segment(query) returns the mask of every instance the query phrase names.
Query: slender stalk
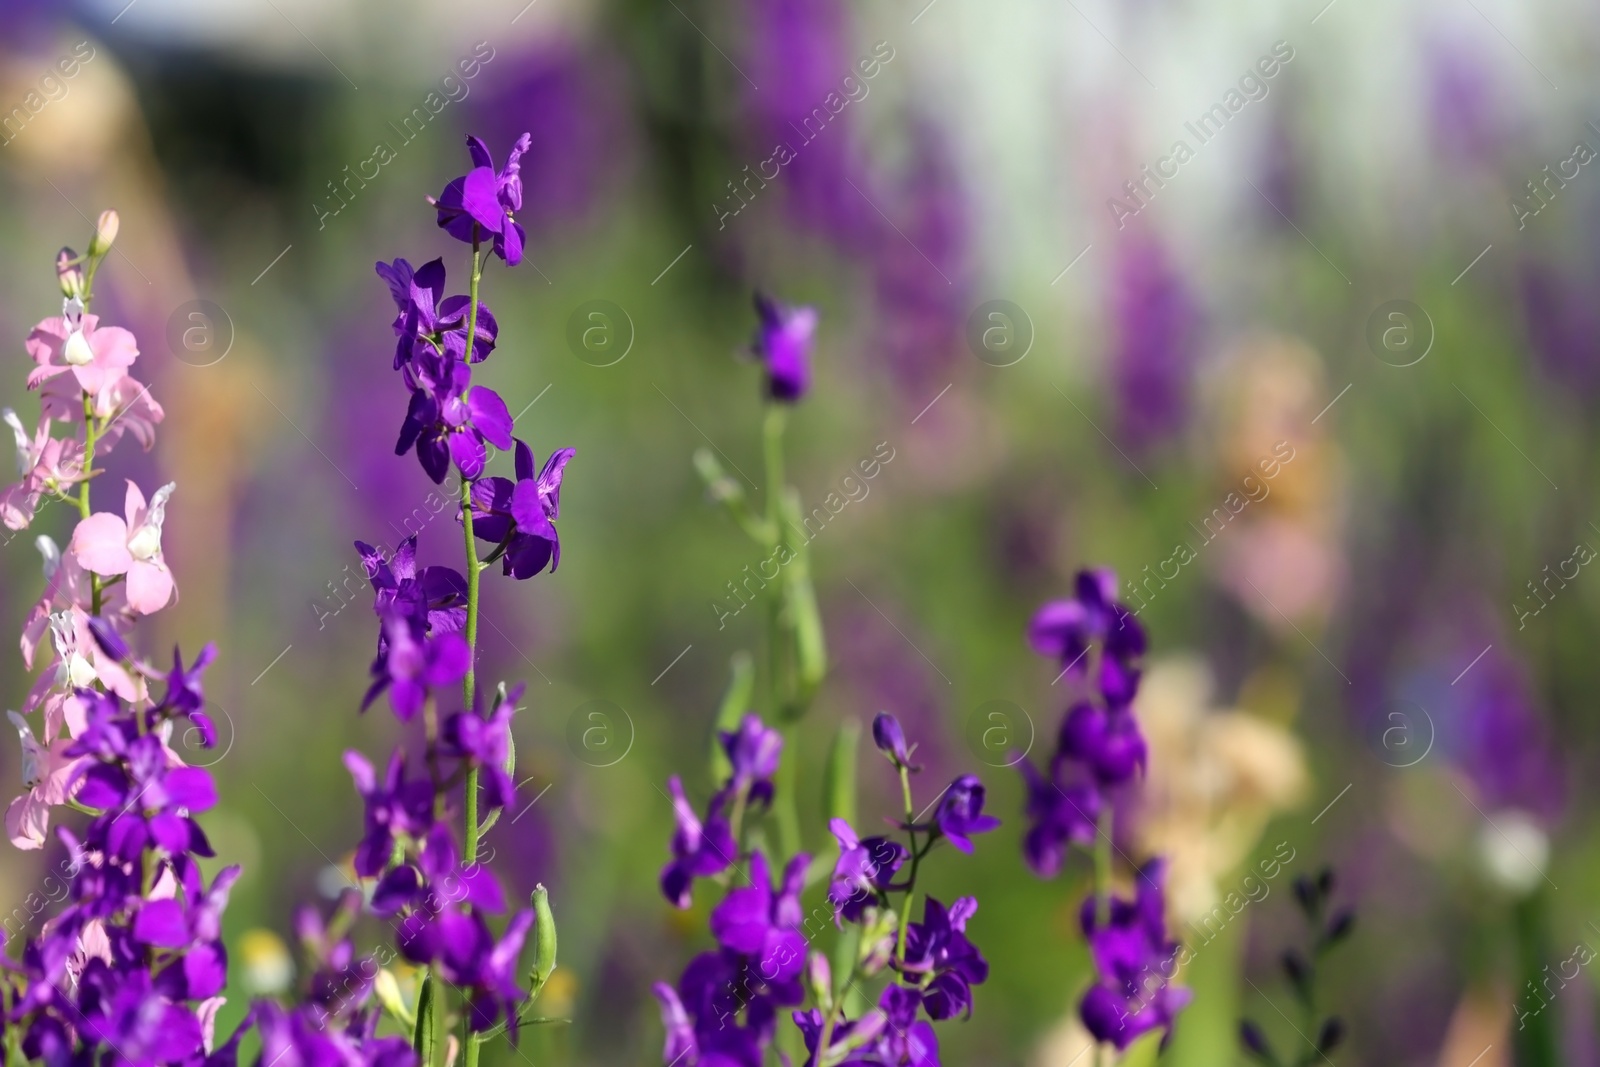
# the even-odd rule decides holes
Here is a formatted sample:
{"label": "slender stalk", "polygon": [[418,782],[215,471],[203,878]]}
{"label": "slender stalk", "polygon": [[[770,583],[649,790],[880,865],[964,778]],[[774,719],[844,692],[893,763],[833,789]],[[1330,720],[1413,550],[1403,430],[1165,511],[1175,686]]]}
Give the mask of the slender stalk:
{"label": "slender stalk", "polygon": [[[917,848],[915,831],[907,830],[911,849],[911,862],[906,891],[897,919],[897,941],[895,955],[897,963],[904,965],[907,937],[907,933],[916,890],[916,881],[922,857],[932,848],[934,834],[930,832],[928,841],[923,848]],[[899,771],[906,825],[910,826],[915,817],[908,769],[902,766]]]}
{"label": "slender stalk", "polygon": [[1112,808],[1108,806],[1101,811],[1094,851],[1096,926],[1103,927],[1109,923],[1112,865]]}
{"label": "slender stalk", "polygon": [[[784,583],[781,576],[773,581],[768,596],[768,682],[771,708],[780,725],[788,758],[780,762],[772,808],[777,827],[779,848],[786,859],[799,853],[802,847],[796,796],[798,785],[798,732],[794,727],[795,681],[791,663],[793,622],[785,617]],[[775,550],[784,540],[782,517],[785,472],[784,455],[784,431],[786,412],[782,404],[770,403],[766,409],[763,424],[763,448],[766,480],[765,499],[765,530],[769,538],[765,547]]]}
{"label": "slender stalk", "polygon": [[[467,568],[467,614],[464,631],[469,653],[468,665],[463,684],[463,710],[472,712],[475,693],[475,656],[479,602],[480,570],[474,527],[471,496],[472,481],[463,475],[461,479],[461,501]],[[478,814],[479,769],[474,767],[468,771],[465,786],[465,842],[464,855],[469,865],[477,862],[480,829]],[[468,330],[463,358],[470,363],[475,343],[479,303],[479,290],[482,273],[482,258],[479,234],[475,223],[469,294]],[[469,1008],[464,1003],[460,1031],[460,1041],[465,1067],[477,1067],[480,1046],[472,1033]],[[441,1015],[439,1034],[443,1032],[443,1020]]]}

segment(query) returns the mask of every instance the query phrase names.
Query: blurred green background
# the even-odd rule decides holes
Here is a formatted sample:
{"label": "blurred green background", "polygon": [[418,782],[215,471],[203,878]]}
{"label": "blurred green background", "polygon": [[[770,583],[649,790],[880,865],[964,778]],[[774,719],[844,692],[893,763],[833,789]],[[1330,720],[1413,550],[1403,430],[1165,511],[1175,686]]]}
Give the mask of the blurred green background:
{"label": "blurred green background", "polygon": [[[972,935],[994,965],[971,1020],[941,1026],[946,1062],[1071,1067],[1084,1046],[1073,1012],[1089,973],[1075,918],[1091,872],[1079,861],[1042,883],[1021,863],[1022,781],[980,727],[995,706],[1038,759],[1051,746],[1066,696],[1023,639],[1027,618],[1087,564],[1117,569],[1152,636],[1151,672],[1139,705],[1154,753],[1128,850],[1174,858],[1173,921],[1199,955],[1182,980],[1197,992],[1165,1059],[1193,1066],[1236,1062],[1235,1020],[1248,1013],[1286,1047],[1297,1041],[1276,955],[1298,934],[1288,881],[1331,863],[1359,933],[1333,960],[1324,998],[1351,1029],[1339,1064],[1600,1064],[1594,975],[1540,985],[1581,944],[1600,945],[1600,846],[1589,810],[1600,581],[1575,561],[1600,539],[1592,493],[1600,377],[1600,184],[1594,172],[1596,12],[1576,4],[1045,2],[774,0],[545,0],[471,3],[108,2],[0,4],[2,330],[17,360],[2,399],[27,414],[21,339],[57,302],[51,259],[112,205],[124,220],[96,310],[133,330],[167,421],[152,455],[118,454],[111,476],[178,480],[165,541],[183,601],[154,621],[151,647],[221,645],[207,691],[231,744],[216,765],[223,802],[207,824],[221,861],[246,864],[227,916],[235,952],[229,1021],[251,995],[281,986],[292,905],[337,888],[361,819],[340,752],[386,749],[394,723],[357,712],[376,631],[351,541],[419,536],[425,561],[455,563],[458,537],[413,459],[392,456],[404,402],[376,259],[466,261],[422,200],[464,169],[463,134],[484,135],[498,160],[523,129],[528,265],[485,274],[501,346],[484,370],[538,455],[576,446],[563,494],[563,567],[528,583],[485,582],[481,677],[530,683],[517,730],[521,806],[487,840],[509,886],[549,885],[561,928],[561,973],[544,997],[572,1026],[540,1029],[498,1062],[654,1064],[662,1035],[649,991],[703,945],[707,899],[679,915],[655,889],[672,825],[667,776],[706,796],[711,726],[734,653],[760,646],[759,611],[738,612],[729,587],[759,555],[704,493],[691,457],[708,447],[760,498],[758,373],[746,359],[753,288],[820,309],[814,392],[789,418],[789,474],[805,505],[834,513],[810,547],[833,668],[800,735],[806,844],[825,848],[821,764],[837,724],[892,710],[921,743],[928,797],[955,772],[980,772],[1004,828],[930,868],[934,895],[978,895]],[[41,588],[30,534],[0,554],[0,578],[16,625]],[[0,900],[23,899],[54,857],[0,851]],[[876,759],[862,761],[862,812],[894,811],[895,783]],[[2,659],[0,682],[14,705],[30,685],[18,658]],[[599,753],[580,739],[598,709],[614,732]],[[873,454],[890,458],[869,482],[844,480]],[[66,520],[47,511],[35,530],[66,536]],[[1244,879],[1292,853],[1276,879]]]}

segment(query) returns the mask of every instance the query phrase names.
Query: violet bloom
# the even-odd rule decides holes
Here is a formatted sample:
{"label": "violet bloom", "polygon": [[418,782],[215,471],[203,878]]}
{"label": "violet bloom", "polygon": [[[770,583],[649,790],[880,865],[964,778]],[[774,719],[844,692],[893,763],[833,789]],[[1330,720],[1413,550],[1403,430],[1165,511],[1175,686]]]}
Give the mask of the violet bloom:
{"label": "violet bloom", "polygon": [[908,747],[905,735],[897,719],[888,712],[879,712],[874,718],[872,729],[875,746],[890,759],[897,769],[904,768],[910,771],[916,771],[921,769],[911,763],[911,751]]}
{"label": "violet bloom", "polygon": [[815,1067],[824,1063],[841,1067],[873,1067],[886,1061],[877,1055],[875,1045],[888,1024],[883,1012],[874,1010],[856,1020],[836,1019],[830,1033],[828,1049],[818,1049],[825,1026],[824,1014],[818,1008],[804,1012],[797,1011],[792,1014],[793,1021],[800,1031],[808,1056],[805,1062],[806,1067]]}
{"label": "violet bloom", "polygon": [[732,767],[732,778],[723,791],[731,796],[748,790],[748,802],[770,802],[773,791],[772,778],[776,773],[783,745],[782,734],[775,729],[768,728],[755,713],[747,713],[734,731],[719,732],[719,742]]}
{"label": "violet bloom", "polygon": [[[399,311],[392,327],[398,339],[394,367],[396,371],[410,361],[419,342],[427,344],[459,360],[465,358],[471,301],[467,295],[443,296],[446,272],[442,259],[434,259],[415,269],[405,258],[398,258],[391,264],[377,262],[376,271],[389,288]],[[479,301],[470,363],[480,363],[492,353],[497,335],[497,324],[487,305]]]}
{"label": "violet bloom", "polygon": [[559,517],[559,498],[565,467],[575,454],[575,448],[556,449],[537,473],[533,451],[521,439],[514,439],[516,481],[500,477],[481,478],[471,487],[474,536],[487,542],[507,545],[502,556],[502,572],[521,581],[540,573],[548,563],[552,574],[559,564],[561,543],[553,521]]}
{"label": "violet bloom", "polygon": [[486,441],[503,450],[512,449],[512,418],[502,398],[490,388],[471,385],[469,365],[425,345],[404,368],[406,383],[414,392],[395,449],[396,455],[404,455],[414,446],[423,469],[435,483],[442,483],[452,461],[467,480],[480,477],[487,459]]}
{"label": "violet bloom", "polygon": [[137,734],[135,724],[126,716],[110,719],[104,712],[117,706],[115,698],[106,697],[91,704],[89,724],[66,754],[93,758],[80,765],[76,801],[83,806],[105,811],[92,825],[93,834],[105,833],[107,855],[130,863],[138,860],[144,850],[157,845],[171,854],[192,853],[212,856],[208,842],[192,815],[216,806],[216,790],[210,775],[204,768],[172,766],[167,748],[156,734]]}
{"label": "violet bloom", "polygon": [[344,761],[365,804],[365,833],[355,852],[354,869],[359,877],[375,877],[383,873],[392,857],[396,833],[413,836],[426,832],[433,823],[433,784],[425,779],[405,780],[404,752],[397,749],[392,756],[383,781],[379,783],[371,763],[359,752],[353,750],[345,752]]}
{"label": "violet bloom", "polygon": [[519,684],[510,690],[485,719],[477,710],[458,712],[446,719],[441,731],[441,754],[469,761],[480,769],[480,785],[484,802],[490,808],[508,807],[516,787],[507,768],[511,744],[510,723],[525,686]]}
{"label": "violet bloom", "polygon": [[1164,891],[1165,861],[1153,860],[1139,872],[1135,899],[1112,898],[1108,923],[1097,922],[1095,897],[1086,898],[1079,918],[1100,979],[1085,995],[1079,1009],[1083,1024],[1098,1041],[1111,1043],[1122,1051],[1143,1034],[1164,1027],[1169,1035],[1177,1015],[1192,997],[1188,990],[1170,984],[1179,944],[1167,938]]}
{"label": "violet bloom", "polygon": [[806,941],[798,930],[802,917],[799,899],[810,857],[802,853],[789,860],[776,893],[772,888],[766,859],[759,850],[752,853],[748,869],[751,885],[731,891],[711,914],[711,932],[723,947],[750,958],[757,971],[768,981],[781,983],[798,977],[805,965]]}
{"label": "violet bloom", "polygon": [[443,912],[439,918],[443,933],[437,966],[442,978],[463,990],[467,996],[471,1027],[478,1034],[490,1029],[503,1014],[507,1021],[507,1032],[515,1044],[519,1030],[518,1007],[527,997],[515,982],[518,962],[527,933],[534,920],[534,912],[524,909],[511,920],[504,935],[497,941],[478,911],[467,914],[451,911]]}
{"label": "violet bloom", "polygon": [[1000,825],[1000,819],[983,813],[986,790],[979,778],[970,774],[957,777],[946,790],[935,812],[934,824],[942,835],[961,851],[970,854],[974,847],[969,838],[972,834],[990,831]]}
{"label": "violet bloom", "polygon": [[424,707],[431,689],[458,684],[464,679],[471,665],[471,651],[466,641],[459,633],[448,632],[426,637],[419,636],[411,621],[398,614],[390,614],[383,621],[384,642],[370,669],[373,680],[362,702],[363,712],[387,688],[393,712],[403,722],[408,722]]}
{"label": "violet bloom", "polygon": [[523,227],[515,221],[515,214],[522,206],[521,158],[531,143],[530,134],[523,133],[509,153],[504,167],[496,172],[488,149],[477,136],[468,136],[467,145],[474,167],[465,175],[448,182],[438,199],[428,198],[437,209],[437,224],[456,239],[471,244],[492,235],[494,252],[512,267],[521,262],[525,235]]}
{"label": "violet bloom", "polygon": [[1089,845],[1095,840],[1103,801],[1100,792],[1090,784],[1060,785],[1055,779],[1043,777],[1030,760],[1023,759],[1017,764],[1029,791],[1025,815],[1033,822],[1024,838],[1024,855],[1031,869],[1040,877],[1049,878],[1059,872],[1067,848],[1072,844]]}
{"label": "violet bloom", "polygon": [[808,307],[791,308],[781,304],[758,292],[755,297],[755,306],[760,322],[750,350],[763,364],[767,374],[766,389],[770,398],[783,403],[794,403],[803,398],[810,385],[810,349],[818,318],[815,309]]}
{"label": "violet bloom", "polygon": [[859,921],[866,907],[880,900],[895,874],[910,856],[908,850],[896,841],[880,836],[858,839],[854,831],[844,819],[834,818],[828,825],[839,844],[840,852],[828,891],[828,899],[834,906],[836,925],[841,919],[851,922]]}
{"label": "violet bloom", "polygon": [[1037,653],[1054,658],[1079,678],[1086,672],[1085,655],[1093,641],[1101,641],[1107,657],[1125,663],[1143,654],[1147,645],[1144,630],[1128,607],[1116,599],[1117,580],[1110,569],[1081,570],[1075,578],[1075,594],[1072,598],[1048,602],[1038,610],[1029,625],[1028,640]]}
{"label": "violet bloom", "polygon": [[935,1020],[949,1018],[959,1014],[970,1014],[972,1006],[971,986],[983,983],[988,977],[988,965],[979,951],[965,936],[965,926],[978,909],[977,901],[971,897],[958,898],[948,909],[930,895],[925,901],[922,923],[911,923],[906,932],[905,962],[894,964],[897,970],[924,983],[921,990],[923,1009]]}
{"label": "violet bloom", "polygon": [[353,543],[361,556],[364,573],[374,590],[374,612],[381,619],[391,614],[400,614],[422,628],[423,633],[457,632],[464,627],[466,614],[465,602],[466,580],[457,570],[443,566],[418,567],[416,563],[417,537],[414,533],[401,541],[390,558],[386,558],[380,550],[359,540]]}
{"label": "violet bloom", "polygon": [[1132,449],[1142,450],[1178,434],[1186,422],[1193,369],[1197,352],[1198,314],[1186,283],[1174,267],[1165,247],[1152,237],[1131,234],[1121,244],[1112,284],[1111,307],[1114,340],[1111,364],[1119,415],[1119,438]]}
{"label": "violet bloom", "polygon": [[879,1004],[888,1024],[876,1044],[876,1052],[882,1062],[900,1067],[940,1067],[938,1039],[930,1022],[916,1018],[922,999],[918,991],[896,984],[889,984],[880,995]]}
{"label": "violet bloom", "polygon": [[1052,771],[1059,779],[1064,764],[1070,760],[1087,765],[1102,786],[1113,786],[1125,782],[1144,771],[1147,759],[1147,746],[1131,708],[1124,706],[1107,708],[1085,702],[1075,705],[1064,718],[1061,727],[1058,746],[1052,765]]}
{"label": "violet bloom", "polygon": [[721,813],[722,796],[713,798],[703,824],[684,796],[681,779],[674,775],[669,782],[677,825],[671,844],[673,859],[663,869],[660,876],[660,886],[666,899],[680,910],[689,907],[692,901],[692,883],[695,878],[715,875],[729,868],[739,850],[726,818]]}
{"label": "violet bloom", "polygon": [[153,724],[165,716],[176,714],[187,717],[199,733],[202,746],[208,748],[214,747],[217,740],[215,725],[204,711],[205,699],[202,681],[204,670],[216,659],[217,651],[215,643],[207,643],[187,669],[183,666],[179,649],[175,645],[172,670],[164,675],[151,674],[165,680],[166,690],[160,701],[146,713],[147,721]]}

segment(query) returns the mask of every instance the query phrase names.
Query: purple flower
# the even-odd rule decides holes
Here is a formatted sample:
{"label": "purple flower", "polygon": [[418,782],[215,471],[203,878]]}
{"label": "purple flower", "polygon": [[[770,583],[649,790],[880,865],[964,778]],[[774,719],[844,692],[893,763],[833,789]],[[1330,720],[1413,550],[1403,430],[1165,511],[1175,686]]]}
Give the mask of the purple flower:
{"label": "purple flower", "polygon": [[511,746],[510,722],[525,686],[519,684],[512,688],[486,719],[477,710],[457,712],[446,719],[441,731],[440,752],[445,755],[469,761],[480,768],[480,783],[483,799],[489,808],[508,807],[516,788],[507,767]]}
{"label": "purple flower", "polygon": [[881,836],[858,839],[854,831],[844,819],[834,818],[828,826],[840,845],[840,856],[836,863],[827,897],[834,904],[836,925],[840,919],[857,922],[867,906],[878,901],[903,863],[911,857],[909,851],[897,842]]}
{"label": "purple flower", "polygon": [[398,614],[390,614],[383,621],[384,642],[371,667],[373,681],[362,702],[363,711],[387,688],[394,714],[403,722],[409,722],[425,705],[430,689],[461,683],[471,665],[471,653],[468,644],[459,633],[449,632],[419,638],[410,620]]}
{"label": "purple flower", "polygon": [[1074,598],[1047,602],[1036,613],[1029,625],[1029,642],[1037,653],[1054,658],[1080,678],[1086,672],[1085,655],[1092,642],[1101,641],[1107,657],[1124,663],[1143,654],[1146,644],[1145,632],[1126,605],[1116,600],[1116,576],[1108,569],[1079,571]]}
{"label": "purple flower", "polygon": [[787,404],[801,400],[810,386],[810,350],[817,321],[817,312],[811,307],[789,308],[758,292],[755,297],[755,306],[760,322],[751,346],[752,352],[764,365],[767,376],[767,393],[773,399]]}
{"label": "purple flower", "polygon": [[392,756],[382,783],[378,783],[373,766],[362,754],[353,750],[345,752],[344,761],[365,804],[365,833],[355,852],[354,869],[359,877],[375,877],[383,873],[392,858],[396,833],[415,836],[425,833],[433,824],[433,786],[425,779],[405,780],[404,753],[397,749]]}
{"label": "purple flower", "polygon": [[507,545],[502,557],[502,573],[523,580],[541,572],[548,563],[553,574],[560,561],[560,541],[553,521],[559,517],[559,500],[565,465],[575,456],[575,448],[556,449],[536,475],[534,454],[523,441],[514,438],[516,481],[500,477],[482,478],[473,485],[471,495],[475,536],[488,542]]}
{"label": "purple flower", "polygon": [[905,962],[895,964],[897,970],[922,982],[922,1005],[930,1017],[937,1020],[970,1013],[972,1005],[971,986],[983,983],[988,975],[988,965],[979,951],[965,936],[965,925],[977,910],[977,901],[971,897],[958,898],[948,909],[930,895],[925,902],[922,923],[911,923],[906,932]]}
{"label": "purple flower", "polygon": [[490,388],[471,385],[469,364],[427,347],[419,350],[404,370],[407,385],[414,391],[394,452],[402,456],[414,446],[423,469],[435,483],[442,483],[452,461],[465,479],[475,479],[482,473],[487,457],[486,441],[505,451],[513,448],[512,419],[503,399]]}
{"label": "purple flower", "polygon": [[1074,706],[1062,721],[1058,746],[1052,765],[1052,772],[1060,779],[1064,763],[1070,760],[1085,764],[1102,786],[1113,786],[1127,781],[1146,768],[1147,746],[1131,708],[1124,705],[1107,708],[1084,702]]}
{"label": "purple flower", "polygon": [[[443,296],[446,272],[442,259],[435,259],[414,270],[407,260],[398,257],[392,264],[378,262],[375,269],[388,285],[398,310],[393,329],[398,339],[394,367],[397,371],[411,360],[419,343],[426,344],[458,360],[465,358],[471,303],[469,295]],[[471,363],[481,363],[494,350],[498,325],[487,305],[479,301]]]}
{"label": "purple flower", "polygon": [[771,780],[777,769],[783,745],[782,735],[775,729],[768,728],[755,713],[747,713],[735,731],[719,732],[719,741],[732,767],[732,777],[724,791],[731,796],[747,790],[750,802],[770,801],[773,789]]}
{"label": "purple flower", "polygon": [[[411,535],[400,542],[392,557],[387,560],[380,550],[359,540],[353,543],[361,556],[364,573],[375,591],[374,610],[381,620],[391,614],[399,614],[410,620],[423,633],[459,632],[466,622],[465,595],[467,584],[463,576],[452,568],[442,566],[416,567],[417,535]],[[380,633],[380,650],[384,639]]]}
{"label": "purple flower", "polygon": [[1079,1012],[1086,1027],[1097,1040],[1114,1044],[1120,1051],[1144,1034],[1159,1027],[1170,1031],[1177,1014],[1190,1000],[1190,991],[1170,985],[1179,945],[1166,936],[1164,888],[1165,862],[1155,859],[1139,872],[1135,899],[1112,898],[1108,923],[1098,923],[1094,897],[1085,900],[1079,919],[1100,979],[1084,996]]}
{"label": "purple flower", "polygon": [[1098,790],[1089,784],[1060,785],[1053,778],[1047,779],[1026,759],[1018,764],[1028,790],[1026,813],[1032,824],[1024,839],[1024,855],[1031,869],[1041,877],[1053,877],[1059,870],[1067,847],[1073,843],[1088,845],[1095,839],[1103,800]]}
{"label": "purple flower", "polygon": [[721,812],[722,795],[713,798],[703,825],[685,797],[680,779],[674,775],[669,782],[677,825],[671,844],[673,859],[663,869],[660,876],[660,886],[666,899],[680,909],[689,907],[692,901],[692,879],[717,874],[729,868],[739,850],[726,819]]}
{"label": "purple flower", "polygon": [[1198,315],[1187,284],[1174,267],[1165,246],[1148,235],[1130,234],[1116,260],[1111,298],[1114,340],[1111,363],[1119,412],[1119,437],[1132,449],[1141,450],[1177,434],[1186,422],[1193,365],[1197,353]]}
{"label": "purple flower", "polygon": [[961,851],[969,854],[974,850],[969,835],[990,831],[1001,824],[998,818],[982,814],[986,791],[980,779],[970,774],[957,777],[946,790],[935,812],[934,823],[942,835]]}
{"label": "purple flower", "polygon": [[840,1067],[872,1067],[883,1062],[872,1047],[888,1023],[881,1011],[871,1011],[858,1020],[836,1019],[830,1033],[827,1050],[818,1049],[826,1023],[822,1011],[813,1009],[805,1012],[795,1011],[792,1017],[802,1036],[807,1052],[806,1067],[815,1067],[823,1063]]}
{"label": "purple flower", "polygon": [[[204,856],[213,855],[208,842],[192,815],[216,806],[216,787],[206,769],[171,765],[165,746],[156,734],[137,734],[130,717],[111,722],[104,718],[105,709],[116,706],[115,697],[92,703],[88,727],[67,751],[68,756],[89,756],[76,773],[77,803],[106,812],[91,823],[90,834],[110,856],[131,863],[139,860],[144,850],[155,845],[174,855],[192,852]],[[67,793],[72,796],[73,783],[69,782]]]}
{"label": "purple flower", "polygon": [[798,977],[804,967],[806,942],[798,931],[802,916],[799,898],[810,857],[801,853],[789,861],[777,892],[771,886],[766,859],[759,849],[751,855],[749,866],[750,885],[732,890],[712,913],[710,925],[713,934],[722,946],[751,959],[760,974],[769,981],[781,983]]}
{"label": "purple flower", "polygon": [[888,712],[879,712],[874,718],[872,729],[875,746],[892,761],[897,769],[902,768],[912,771],[921,770],[911,763],[911,754],[903,731],[897,719]]}
{"label": "purple flower", "polygon": [[515,221],[514,215],[522,206],[521,158],[531,143],[530,134],[523,133],[509,153],[504,167],[496,172],[488,149],[477,136],[468,136],[467,145],[474,167],[465,175],[449,182],[438,198],[429,200],[437,209],[437,224],[456,239],[472,244],[492,234],[494,251],[511,267],[521,262],[525,234],[522,226]]}

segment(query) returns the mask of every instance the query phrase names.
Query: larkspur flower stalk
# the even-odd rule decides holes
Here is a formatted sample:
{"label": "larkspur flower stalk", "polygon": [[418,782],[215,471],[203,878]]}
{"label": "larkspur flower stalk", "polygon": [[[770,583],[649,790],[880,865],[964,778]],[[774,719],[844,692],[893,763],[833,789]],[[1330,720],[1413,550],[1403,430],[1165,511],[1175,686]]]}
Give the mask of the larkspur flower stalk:
{"label": "larkspur flower stalk", "polygon": [[[127,431],[148,448],[162,409],[127,371],[139,354],[133,334],[90,315],[95,277],[117,234],[117,215],[102,213],[87,257],[63,249],[55,263],[64,298],[62,314],[37,324],[26,345],[37,366],[27,384],[41,393],[42,419],[31,439],[10,409],[3,414],[18,438],[20,484],[4,494],[4,522],[14,530],[31,527],[43,503],[62,502],[77,511],[77,525],[65,553],[46,535],[36,541],[45,559],[47,590],[25,621],[21,646],[28,667],[43,659],[45,667],[20,712],[7,712],[22,741],[24,789],[7,811],[7,834],[19,849],[42,848],[54,807],[68,807],[88,818],[80,830],[56,829],[69,858],[67,903],[23,944],[19,958],[0,957],[0,997],[6,1062],[224,1065],[233,1063],[248,1020],[224,1044],[215,1042],[214,1026],[227,978],[227,956],[220,940],[221,916],[240,868],[224,867],[207,885],[196,858],[215,855],[196,817],[216,804],[216,788],[208,769],[188,765],[170,743],[178,728],[208,750],[217,744],[216,726],[206,713],[203,674],[217,653],[210,644],[186,667],[176,651],[171,672],[163,672],[135,654],[128,639],[138,619],[166,607],[176,590],[159,545],[170,484],[148,500],[132,481],[126,487],[126,517],[92,510],[90,485],[101,462]],[[54,438],[52,422],[82,420],[81,437]],[[37,655],[46,632],[51,636],[46,656]],[[40,712],[39,734],[27,716]]]}
{"label": "larkspur flower stalk", "polygon": [[[727,772],[702,818],[686,798],[680,778],[670,782],[678,826],[660,882],[665,898],[680,909],[690,906],[696,881],[715,880],[728,890],[709,918],[717,948],[692,959],[676,984],[654,986],[667,1036],[662,1059],[669,1064],[759,1067],[779,1037],[778,1013],[788,1007],[809,1067],[849,1064],[938,1067],[938,1040],[931,1022],[971,1014],[974,986],[987,980],[988,965],[965,931],[978,906],[971,896],[946,904],[923,895],[921,922],[913,921],[920,867],[941,842],[971,853],[973,836],[999,825],[984,812],[984,787],[973,775],[958,776],[919,817],[913,803],[911,752],[897,721],[885,712],[874,722],[874,738],[901,783],[904,806],[893,836],[859,836],[854,827],[853,788],[835,788],[829,827],[839,851],[831,867],[802,852],[788,859],[775,886],[759,822],[772,816],[773,780],[781,768],[785,745],[778,733],[751,712],[719,737]],[[859,1000],[858,985],[887,973],[891,979],[873,1008]],[[826,903],[807,914],[801,901],[808,884],[827,878]],[[832,918],[838,936],[831,955],[812,946]],[[854,745],[849,743],[832,769],[854,777]]]}
{"label": "larkspur flower stalk", "polygon": [[[1295,1026],[1299,1039],[1294,1045],[1298,1050],[1293,1056],[1277,1052],[1261,1026],[1247,1018],[1240,1021],[1239,1038],[1242,1048],[1253,1060],[1268,1067],[1307,1067],[1326,1060],[1345,1040],[1345,1023],[1336,1015],[1322,1017],[1319,1010],[1318,980],[1326,955],[1349,937],[1355,926],[1355,912],[1349,908],[1329,908],[1334,884],[1333,870],[1325,867],[1314,878],[1303,875],[1294,880],[1294,895],[1310,934],[1306,952],[1290,947],[1279,957],[1283,971],[1299,1009],[1299,1019]],[[1555,1062],[1530,1055],[1530,1061]]]}
{"label": "larkspur flower stalk", "polygon": [[[818,320],[814,308],[790,307],[759,293],[754,301],[758,324],[749,352],[761,365],[765,408],[761,430],[766,484],[763,514],[752,515],[741,485],[728,476],[709,450],[701,449],[694,461],[713,498],[721,502],[777,573],[758,576],[766,594],[766,706],[769,714],[789,732],[804,717],[827,670],[826,646],[809,567],[809,554],[805,540],[794,535],[802,526],[799,492],[785,482],[784,439],[789,409],[805,398],[811,383],[811,349]],[[793,797],[797,771],[792,761],[785,768],[774,801],[780,848],[785,855],[795,855],[803,846]]]}
{"label": "larkspur flower stalk", "polygon": [[[455,1056],[466,1067],[475,1067],[482,1043],[503,1033],[515,1042],[523,1024],[556,1021],[529,1018],[525,1009],[554,967],[554,922],[544,888],[495,935],[487,917],[507,910],[501,888],[487,869],[481,842],[514,795],[515,750],[510,727],[523,687],[500,687],[487,711],[475,670],[481,572],[499,560],[506,575],[522,580],[559,564],[558,516],[561,482],[573,449],[559,449],[537,474],[532,450],[512,435],[512,418],[499,394],[472,381],[473,371],[502,341],[498,325],[479,297],[487,244],[511,267],[521,260],[522,234],[512,215],[520,205],[519,144],[503,170],[494,172],[481,140],[467,139],[475,170],[449,183],[434,204],[441,228],[472,246],[467,295],[445,296],[446,272],[442,259],[414,268],[404,258],[376,265],[397,304],[395,366],[411,395],[395,452],[414,451],[427,475],[440,484],[456,469],[464,567],[419,564],[418,539],[410,536],[391,551],[356,541],[379,621],[378,646],[363,711],[383,695],[402,724],[420,723],[421,743],[395,749],[382,774],[362,755],[351,751],[344,758],[366,810],[365,834],[355,853],[354,873],[370,888],[369,912],[392,925],[397,954],[420,969],[415,1002],[406,1001],[391,971],[329,1008],[316,980],[304,1001],[289,1011],[269,1006],[261,1017],[262,1033],[306,1061],[321,1062],[331,1039],[336,1053],[391,1067],[441,1067]],[[344,935],[354,917],[339,924],[339,934],[307,938],[321,975],[347,972],[355,951]],[[490,446],[515,453],[516,480],[486,476]],[[531,932],[536,948],[526,991],[518,984],[520,959]],[[390,1017],[403,1035],[379,1036],[380,1016]],[[449,711],[450,689],[460,685],[460,710]],[[494,546],[481,556],[480,541]]]}
{"label": "larkspur flower stalk", "polygon": [[1147,639],[1133,611],[1115,599],[1116,579],[1110,570],[1086,570],[1077,575],[1073,597],[1044,604],[1031,621],[1027,637],[1035,651],[1054,660],[1070,684],[1087,693],[1064,714],[1052,760],[1043,772],[1026,759],[1017,761],[1027,790],[1027,814],[1032,823],[1024,839],[1025,860],[1038,877],[1051,878],[1059,872],[1068,849],[1075,844],[1089,852],[1094,870],[1094,891],[1081,907],[1080,924],[1097,977],[1080,1001],[1079,1016],[1099,1046],[1101,1061],[1112,1046],[1119,1052],[1145,1034],[1161,1028],[1169,1038],[1177,1015],[1190,999],[1189,991],[1173,984],[1181,946],[1166,933],[1165,861],[1155,858],[1134,871],[1135,895],[1131,900],[1113,895],[1115,815],[1127,788],[1144,771],[1148,750],[1134,711]]}

